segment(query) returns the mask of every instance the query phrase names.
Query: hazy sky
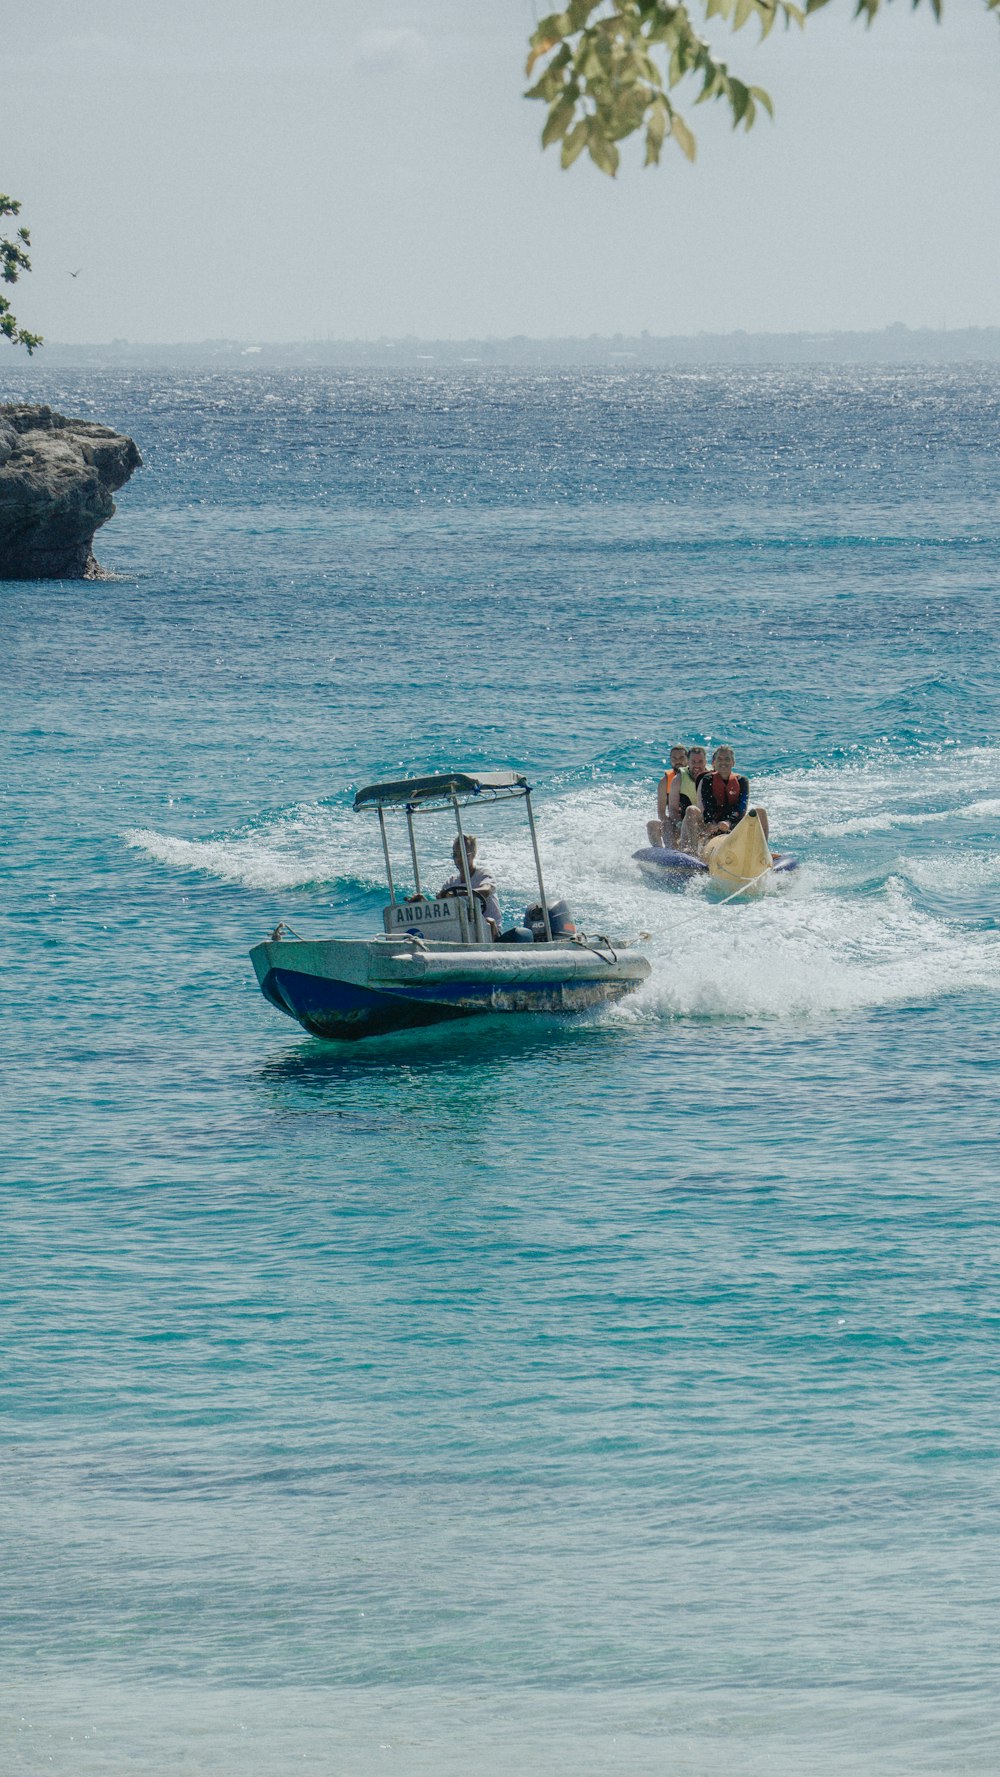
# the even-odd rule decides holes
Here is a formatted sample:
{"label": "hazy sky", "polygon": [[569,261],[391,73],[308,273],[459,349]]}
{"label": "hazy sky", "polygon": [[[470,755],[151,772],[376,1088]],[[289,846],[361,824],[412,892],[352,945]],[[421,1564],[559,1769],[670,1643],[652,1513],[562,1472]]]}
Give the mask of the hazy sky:
{"label": "hazy sky", "polygon": [[16,289],[19,318],[58,341],[275,339],[727,331],[1000,324],[1000,24],[975,0],[945,0],[945,25],[897,0],[871,31],[850,22],[852,0],[836,0],[801,33],[776,33],[759,48],[753,26],[729,42],[730,66],[772,91],[778,118],[737,136],[709,106],[688,114],[700,137],[695,168],[668,146],[661,169],[643,171],[633,152],[614,183],[582,161],[567,175],[537,144],[544,108],[521,99],[525,42],[539,8],[518,0],[168,0],[1,0],[0,187],[21,198],[33,235],[35,272]]}

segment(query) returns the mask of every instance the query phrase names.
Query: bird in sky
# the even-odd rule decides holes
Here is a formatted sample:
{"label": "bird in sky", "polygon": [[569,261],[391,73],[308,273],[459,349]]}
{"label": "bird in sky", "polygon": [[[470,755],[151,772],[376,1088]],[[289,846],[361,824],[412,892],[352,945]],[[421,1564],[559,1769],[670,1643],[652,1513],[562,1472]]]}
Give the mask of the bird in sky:
{"label": "bird in sky", "polygon": [[77,278],[80,274],[83,268],[78,268],[78,270],[69,272],[69,274],[73,279]]}

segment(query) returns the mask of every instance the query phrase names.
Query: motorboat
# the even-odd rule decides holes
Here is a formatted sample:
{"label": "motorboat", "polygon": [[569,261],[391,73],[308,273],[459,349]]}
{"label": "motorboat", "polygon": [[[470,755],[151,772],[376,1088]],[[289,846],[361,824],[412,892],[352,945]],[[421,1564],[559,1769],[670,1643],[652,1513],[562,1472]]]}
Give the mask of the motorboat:
{"label": "motorboat", "polygon": [[682,883],[698,876],[712,880],[734,897],[762,888],[770,878],[786,876],[798,868],[798,859],[788,856],[779,856],[771,852],[756,811],[750,810],[729,833],[716,835],[705,843],[703,856],[695,856],[669,848],[646,846],[632,854],[644,876],[660,883]]}
{"label": "motorboat", "polygon": [[[616,1000],[639,986],[650,974],[650,963],[636,948],[577,931],[564,901],[547,900],[527,777],[509,770],[460,771],[367,786],[356,793],[354,811],[377,813],[390,900],[383,910],[383,931],[367,938],[302,938],[282,924],[249,952],[264,998],[315,1036],[350,1040],[487,1013],[574,1013]],[[524,922],[495,937],[473,886],[464,842],[463,813],[513,799],[524,802],[538,881],[539,903],[526,910]],[[418,816],[451,814],[457,831],[462,881],[458,893],[427,895],[422,884],[415,828]],[[397,891],[385,813],[404,813],[414,889],[404,897]]]}

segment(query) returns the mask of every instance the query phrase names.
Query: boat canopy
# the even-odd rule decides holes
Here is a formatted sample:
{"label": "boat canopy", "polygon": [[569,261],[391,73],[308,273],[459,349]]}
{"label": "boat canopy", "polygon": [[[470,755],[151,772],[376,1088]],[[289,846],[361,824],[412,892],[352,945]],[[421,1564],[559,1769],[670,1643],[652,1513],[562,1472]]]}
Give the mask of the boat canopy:
{"label": "boat canopy", "polygon": [[523,774],[506,770],[500,771],[453,772],[368,786],[357,792],[353,805],[355,812],[367,809],[434,807],[449,808],[457,802],[461,807],[478,799],[494,801],[527,795],[530,789],[527,779]]}

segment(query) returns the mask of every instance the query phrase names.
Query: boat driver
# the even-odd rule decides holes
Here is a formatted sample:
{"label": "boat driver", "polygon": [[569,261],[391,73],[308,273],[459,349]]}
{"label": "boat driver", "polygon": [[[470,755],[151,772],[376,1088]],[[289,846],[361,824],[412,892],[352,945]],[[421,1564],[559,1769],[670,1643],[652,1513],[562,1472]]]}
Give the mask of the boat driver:
{"label": "boat driver", "polygon": [[[495,942],[500,936],[502,916],[497,897],[495,882],[490,873],[475,862],[478,845],[476,836],[464,835],[464,841],[468,866],[469,879],[473,893],[480,903]],[[466,884],[461,855],[461,841],[457,836],[451,849],[456,871],[438,890],[437,899],[466,893]]]}
{"label": "boat driver", "polygon": [[[679,837],[679,849],[698,856],[706,841],[716,835],[730,832],[748,812],[750,781],[734,772],[735,756],[732,747],[721,745],[713,753],[711,770],[704,773],[698,781],[697,800],[684,814]],[[754,811],[758,815],[765,840],[770,832],[766,809],[758,806]]]}

